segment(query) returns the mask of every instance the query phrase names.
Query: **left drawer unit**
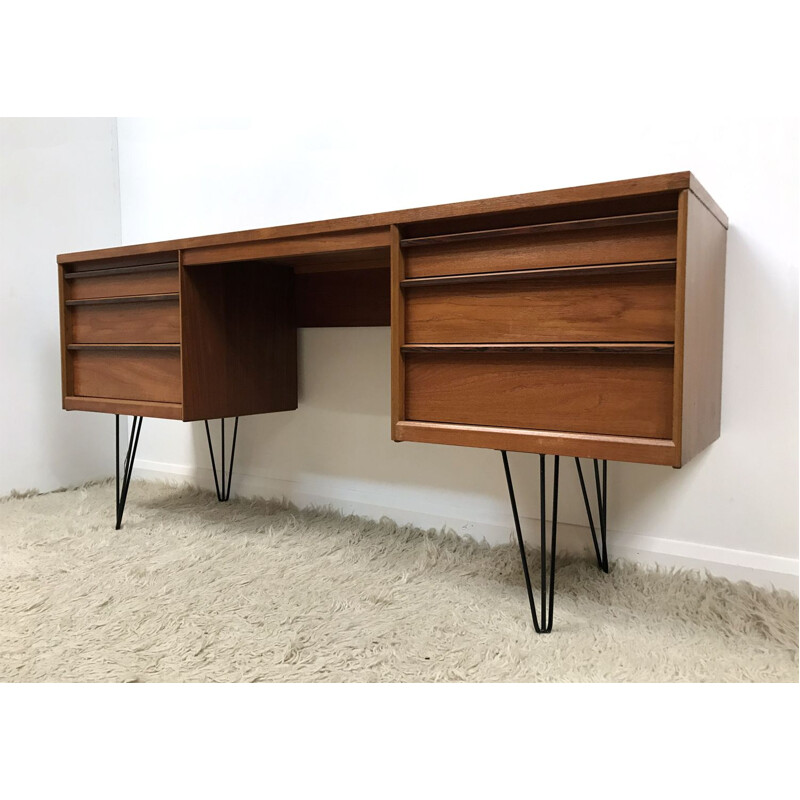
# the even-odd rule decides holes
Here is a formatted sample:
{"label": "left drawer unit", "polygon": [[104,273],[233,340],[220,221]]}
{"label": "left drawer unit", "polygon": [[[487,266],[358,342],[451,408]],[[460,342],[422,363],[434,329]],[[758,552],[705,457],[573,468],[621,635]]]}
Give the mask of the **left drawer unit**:
{"label": "left drawer unit", "polygon": [[63,263],[59,265],[61,309],[63,406],[67,409],[92,410],[178,419],[182,418],[181,335],[178,252],[136,259]]}

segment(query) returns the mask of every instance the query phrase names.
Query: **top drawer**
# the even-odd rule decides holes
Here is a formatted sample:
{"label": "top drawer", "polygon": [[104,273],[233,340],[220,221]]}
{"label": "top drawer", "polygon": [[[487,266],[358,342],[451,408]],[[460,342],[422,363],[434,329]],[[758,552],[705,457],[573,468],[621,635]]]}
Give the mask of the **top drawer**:
{"label": "top drawer", "polygon": [[167,263],[138,266],[114,267],[91,269],[64,273],[64,282],[67,300],[98,299],[102,298],[165,294],[178,292],[178,262]]}
{"label": "top drawer", "polygon": [[496,230],[488,230],[404,240],[405,276],[410,278],[557,267],[674,260],[677,252],[677,212],[663,211],[614,217],[541,224]]}

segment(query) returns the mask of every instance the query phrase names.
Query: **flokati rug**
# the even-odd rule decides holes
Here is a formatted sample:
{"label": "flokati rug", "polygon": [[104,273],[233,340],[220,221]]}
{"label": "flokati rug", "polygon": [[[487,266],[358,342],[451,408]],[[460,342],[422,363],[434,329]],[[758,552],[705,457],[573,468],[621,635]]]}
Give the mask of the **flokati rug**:
{"label": "flokati rug", "polygon": [[[605,576],[588,557],[562,556],[557,566],[554,632],[540,637],[533,632],[517,546],[491,547],[445,533],[337,514],[327,509],[298,509],[283,502],[239,499],[220,504],[213,494],[188,487],[136,480],[131,486],[123,529],[114,531],[114,482],[91,484],[75,490],[11,497],[0,501],[0,681],[276,681],[280,682],[423,681],[798,681],[798,601],[793,595],[678,571],[655,571],[616,561]],[[534,582],[538,576],[536,551],[529,555]]]}

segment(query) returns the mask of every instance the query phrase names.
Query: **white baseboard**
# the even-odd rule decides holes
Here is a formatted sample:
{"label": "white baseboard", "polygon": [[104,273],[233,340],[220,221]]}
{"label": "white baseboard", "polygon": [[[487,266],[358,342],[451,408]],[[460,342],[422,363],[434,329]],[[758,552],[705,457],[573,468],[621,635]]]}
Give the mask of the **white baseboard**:
{"label": "white baseboard", "polygon": [[[609,530],[608,535],[610,557],[623,558],[648,567],[679,567],[705,572],[734,581],[745,580],[758,586],[780,588],[798,594],[798,560],[755,552],[699,544],[685,541],[639,535]],[[279,480],[235,471],[235,495],[285,498],[300,507],[311,505],[332,507],[344,513],[362,515],[376,520],[387,516],[399,524],[410,524],[425,529],[453,529],[456,533],[495,545],[511,541],[512,523],[510,512],[507,519],[500,516],[480,521],[463,519],[453,515],[431,514],[393,506],[384,499],[382,503],[368,502],[363,492],[349,490],[332,482],[315,486],[295,481]],[[206,489],[214,489],[211,468],[139,460],[135,470],[136,477],[160,480],[184,481]],[[592,545],[589,527],[559,523],[559,550],[578,552],[586,550]],[[522,528],[532,531],[538,529],[538,519],[522,518]]]}

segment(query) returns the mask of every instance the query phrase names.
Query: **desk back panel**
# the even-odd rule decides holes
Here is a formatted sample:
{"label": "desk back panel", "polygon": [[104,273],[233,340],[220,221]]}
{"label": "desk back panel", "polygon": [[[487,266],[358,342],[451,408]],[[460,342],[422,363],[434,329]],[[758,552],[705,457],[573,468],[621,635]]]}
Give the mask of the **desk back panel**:
{"label": "desk back panel", "polygon": [[386,326],[390,325],[390,293],[388,255],[387,250],[384,267],[378,268],[318,271],[294,273],[294,281],[297,327],[343,327]]}

